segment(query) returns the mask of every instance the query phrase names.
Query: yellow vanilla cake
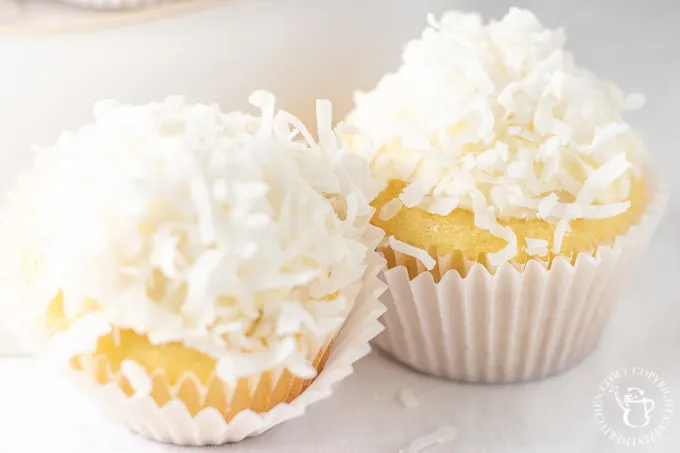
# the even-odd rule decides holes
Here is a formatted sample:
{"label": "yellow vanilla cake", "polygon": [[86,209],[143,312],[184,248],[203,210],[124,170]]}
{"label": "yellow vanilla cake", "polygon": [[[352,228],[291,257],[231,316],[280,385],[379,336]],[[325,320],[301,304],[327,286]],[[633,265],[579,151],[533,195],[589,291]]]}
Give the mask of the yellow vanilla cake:
{"label": "yellow vanilla cake", "polygon": [[[394,215],[386,219],[381,218],[380,214],[390,202],[401,204],[399,196],[408,183],[398,180],[391,180],[386,188],[372,203],[377,212],[372,220],[373,224],[383,229],[387,235],[416,248],[427,252],[432,256],[449,256],[449,265],[447,269],[454,268],[464,276],[466,272],[464,261],[472,261],[482,263],[489,267],[488,255],[498,253],[508,244],[503,238],[494,236],[491,232],[476,225],[473,211],[463,208],[456,208],[447,214],[437,214],[418,206],[402,208]],[[540,218],[524,218],[518,217],[497,220],[501,226],[510,228],[520,244],[527,244],[511,259],[514,263],[525,264],[532,256],[547,260],[559,255],[575,260],[579,253],[595,253],[599,245],[612,245],[617,236],[625,233],[632,224],[636,223],[646,207],[647,195],[643,180],[633,181],[631,191],[625,202],[631,205],[626,211],[611,217],[588,219],[581,218],[572,220],[569,225],[569,233],[560,239],[557,225]],[[394,257],[387,247],[388,266],[397,266]],[[418,274],[417,266],[408,268],[412,277]],[[437,265],[432,270],[438,279],[442,278]],[[555,243],[560,240],[562,244],[556,248]]]}
{"label": "yellow vanilla cake", "polygon": [[[569,358],[553,357],[555,347],[574,361],[583,356],[576,352],[565,352],[570,340],[560,337],[559,329],[571,329],[570,321],[559,317],[573,309],[576,317],[582,316],[581,309],[606,312],[597,303],[613,298],[607,291],[593,290],[585,303],[582,295],[569,297],[570,285],[607,285],[598,278],[580,281],[574,275],[594,275],[581,261],[599,266],[603,278],[610,278],[608,252],[629,259],[618,248],[641,243],[639,231],[651,232],[644,220],[657,206],[657,184],[649,170],[647,152],[621,113],[640,107],[645,99],[639,94],[624,95],[619,89],[576,65],[573,56],[564,49],[564,31],[545,29],[531,12],[513,8],[502,20],[485,23],[478,15],[450,12],[437,19],[431,16],[422,36],[406,45],[401,66],[393,73],[385,75],[373,91],[356,94],[356,107],[347,119],[361,134],[348,139],[370,161],[372,172],[382,184],[382,193],[372,202],[377,211],[371,222],[385,230],[387,240],[380,247],[387,259],[393,319],[385,315],[388,332],[381,337],[382,345],[403,361],[430,373],[468,380],[507,381],[535,378],[564,368]],[[440,319],[445,308],[455,322],[469,316],[452,330],[483,332],[478,354],[469,351],[471,338],[450,339]],[[526,348],[533,339],[511,337],[525,315],[543,344],[530,345],[532,357],[517,358],[509,348]],[[600,330],[579,317],[572,328],[592,343]],[[453,350],[439,361],[435,357],[441,348],[431,337],[437,324]],[[408,316],[421,322],[430,316],[434,326],[409,326]],[[501,351],[488,351],[505,335],[510,346]],[[425,291],[425,281],[444,284]],[[400,268],[411,282],[399,282]],[[561,282],[562,288],[551,289],[551,281]],[[518,299],[531,306],[524,313]],[[466,357],[455,363],[456,352]],[[401,338],[400,329],[412,332]],[[423,345],[409,344],[421,338]],[[422,329],[422,338],[412,333]],[[473,366],[464,361],[482,362]]]}
{"label": "yellow vanilla cake", "polygon": [[[40,150],[32,169],[21,177],[2,223],[4,308],[11,326],[32,349],[70,367],[93,386],[111,394],[112,385],[127,402],[118,402],[135,430],[134,402],[143,400],[157,408],[143,424],[155,419],[163,426],[180,423],[177,433],[144,432],[165,441],[196,444],[238,440],[290,417],[277,405],[294,402],[322,372],[335,345],[348,357],[348,340],[337,346],[335,337],[353,312],[352,334],[363,336],[362,349],[370,338],[362,329],[362,317],[380,316],[362,306],[376,299],[375,275],[382,261],[375,251],[383,233],[369,223],[374,211],[369,204],[377,193],[364,160],[340,148],[331,125],[330,103],[318,102],[318,143],[296,116],[275,109],[273,95],[256,91],[250,101],[261,109],[261,116],[221,112],[217,106],[185,105],[181,97],[137,107],[104,100],[95,106],[96,123],[60,137],[55,146]],[[189,413],[186,420],[171,413],[179,404]],[[229,424],[245,412],[254,413],[240,419],[231,432]],[[278,416],[266,415],[276,407]]]}

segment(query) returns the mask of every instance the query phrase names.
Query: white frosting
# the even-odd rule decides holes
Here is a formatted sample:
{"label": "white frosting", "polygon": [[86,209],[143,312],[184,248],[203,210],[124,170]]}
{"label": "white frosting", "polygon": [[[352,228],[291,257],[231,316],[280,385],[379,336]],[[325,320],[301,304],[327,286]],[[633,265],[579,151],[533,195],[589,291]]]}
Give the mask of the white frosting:
{"label": "white frosting", "polygon": [[[93,351],[98,337],[114,328],[128,328],[147,335],[152,343],[179,341],[217,359],[219,376],[228,381],[283,366],[299,377],[312,377],[316,373],[310,360],[342,324],[361,285],[367,257],[381,239],[369,222],[374,210],[368,205],[377,193],[364,160],[342,149],[332,130],[330,102],[318,101],[318,144],[297,118],[284,111],[275,112],[273,95],[257,91],[250,100],[263,111],[260,118],[240,113],[223,114],[216,105],[186,105],[177,97],[143,106],[122,105],[109,100],[95,105],[96,122],[74,133],[63,133],[54,147],[38,150],[34,167],[21,177],[17,190],[12,191],[0,233],[4,309],[13,326],[25,336],[46,340],[45,346],[66,356]],[[51,337],[45,330],[44,311],[60,290],[63,294],[64,312],[73,323],[68,329]]]}
{"label": "white frosting", "polygon": [[[641,143],[621,117],[622,111],[641,107],[645,98],[636,94],[624,97],[618,88],[604,82],[575,65],[573,56],[564,50],[565,37],[562,31],[544,29],[531,12],[513,8],[502,20],[486,24],[475,14],[445,13],[439,22],[431,17],[422,37],[409,43],[404,52],[402,65],[395,73],[386,75],[372,92],[356,94],[356,109],[348,118],[372,143],[367,149],[375,174],[383,180],[398,179],[410,182],[399,197],[405,207],[419,206],[435,214],[446,215],[459,206],[473,210],[476,225],[505,240],[509,244],[491,259],[495,262],[503,262],[515,256],[517,248],[515,233],[498,226],[497,218],[541,218],[556,224],[562,222],[554,241],[560,244],[571,220],[581,218],[596,219],[614,216],[627,210],[631,178],[639,176],[647,155]],[[386,214],[395,215],[393,204]]]}

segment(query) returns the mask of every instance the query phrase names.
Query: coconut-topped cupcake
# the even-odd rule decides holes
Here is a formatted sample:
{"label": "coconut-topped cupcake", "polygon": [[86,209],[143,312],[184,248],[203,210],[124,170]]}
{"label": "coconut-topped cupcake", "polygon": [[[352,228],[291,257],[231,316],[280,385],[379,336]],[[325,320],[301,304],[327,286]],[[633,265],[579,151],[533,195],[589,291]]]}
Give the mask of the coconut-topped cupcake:
{"label": "coconut-topped cupcake", "polygon": [[356,108],[348,119],[362,134],[349,140],[354,146],[366,139],[371,144],[356,151],[370,159],[372,172],[386,187],[373,202],[377,210],[372,222],[384,230],[389,239],[380,248],[387,259],[386,331],[377,342],[401,361],[429,373],[470,381],[503,382],[533,379],[555,373],[581,360],[595,345],[611,307],[622,271],[650,235],[662,211],[664,198],[647,165],[647,151],[621,115],[644,104],[642,95],[628,95],[576,65],[573,56],[564,49],[564,32],[544,28],[532,13],[513,8],[502,20],[484,23],[478,15],[449,12],[439,20],[432,17],[422,36],[406,45],[402,66],[382,79],[374,90],[356,96]]}
{"label": "coconut-topped cupcake", "polygon": [[[640,107],[645,99],[637,94],[624,96],[619,89],[576,65],[573,56],[564,49],[565,36],[562,30],[544,29],[532,13],[514,8],[501,20],[485,24],[477,14],[446,13],[439,22],[431,16],[422,37],[407,44],[401,67],[395,73],[386,75],[373,91],[356,96],[356,108],[349,120],[375,142],[369,157],[375,174],[390,184],[378,199],[376,224],[399,241],[429,252],[433,257],[461,250],[472,260],[483,254],[493,267],[509,260],[523,262],[530,256],[573,255],[591,250],[600,243],[610,243],[636,220],[645,204],[642,168],[647,156],[642,144],[622,117],[622,112]],[[419,254],[431,266],[433,261]]]}
{"label": "coconut-topped cupcake", "polygon": [[[114,382],[129,396],[149,393],[159,407],[178,397],[193,416],[207,407],[216,408],[227,422],[243,410],[266,412],[277,404],[294,400],[324,366],[331,344],[354,306],[367,301],[357,297],[366,279],[371,285],[377,272],[375,248],[383,233],[369,223],[374,211],[368,203],[377,195],[364,160],[344,152],[332,130],[330,103],[318,102],[318,144],[299,119],[284,111],[275,112],[273,95],[256,91],[250,101],[263,111],[259,118],[242,113],[223,114],[217,106],[186,105],[180,97],[139,107],[104,101],[95,106],[96,123],[62,135],[54,147],[39,150],[35,164],[12,193],[2,228],[3,276],[9,292],[4,300],[12,327],[36,349],[69,361],[75,369],[87,372],[102,385]],[[375,297],[375,290],[361,297]]]}

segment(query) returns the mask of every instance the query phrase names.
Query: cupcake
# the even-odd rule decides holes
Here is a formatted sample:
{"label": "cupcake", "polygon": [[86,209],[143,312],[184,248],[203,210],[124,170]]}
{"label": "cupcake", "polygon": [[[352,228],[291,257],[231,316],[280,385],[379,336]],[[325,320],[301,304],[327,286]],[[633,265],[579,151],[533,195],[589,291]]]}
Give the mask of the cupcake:
{"label": "cupcake", "polygon": [[96,124],[62,135],[54,147],[38,150],[36,161],[12,194],[2,223],[2,264],[4,317],[31,351],[42,353],[51,363],[62,365],[117,418],[144,435],[163,441],[181,444],[217,444],[257,434],[286,419],[301,414],[307,405],[331,394],[330,386],[352,372],[352,363],[369,352],[368,342],[382,329],[377,319],[384,310],[377,299],[385,286],[376,277],[385,262],[375,250],[384,234],[369,222],[375,210],[368,204],[378,194],[364,159],[344,152],[332,129],[330,102],[318,102],[318,143],[298,119],[286,111],[275,111],[273,95],[256,91],[250,101],[261,109],[261,116],[221,112],[217,106],[185,105],[180,97],[139,107],[104,101],[95,106]]}
{"label": "cupcake", "polygon": [[388,261],[384,276],[389,288],[383,297],[388,309],[382,320],[387,328],[377,341],[379,346],[400,361],[426,373],[458,380],[493,383],[531,380],[554,374],[581,361],[595,346],[610,313],[629,264],[655,229],[666,199],[648,163],[648,155],[640,140],[622,118],[622,112],[640,107],[645,99],[639,94],[628,95],[576,65],[573,56],[564,49],[564,32],[545,29],[529,11],[513,9],[501,20],[484,23],[478,15],[448,12],[439,20],[431,17],[422,37],[407,44],[399,70],[384,77],[373,91],[356,94],[356,107],[347,120],[362,134],[347,140],[369,159],[373,173],[385,187],[372,204],[377,209],[372,222],[386,232],[386,240],[379,248]]}

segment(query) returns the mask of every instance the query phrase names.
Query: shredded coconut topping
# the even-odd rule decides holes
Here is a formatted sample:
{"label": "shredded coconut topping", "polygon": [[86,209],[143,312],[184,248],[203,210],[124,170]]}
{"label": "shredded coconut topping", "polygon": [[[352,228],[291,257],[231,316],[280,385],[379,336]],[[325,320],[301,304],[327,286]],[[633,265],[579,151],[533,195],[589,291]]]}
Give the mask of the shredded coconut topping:
{"label": "shredded coconut topping", "polygon": [[398,179],[409,182],[399,197],[405,207],[419,206],[431,213],[445,215],[459,206],[473,211],[476,225],[507,241],[508,245],[493,259],[502,262],[515,256],[517,248],[514,232],[498,227],[497,218],[539,218],[559,225],[554,244],[560,244],[572,219],[598,219],[614,216],[627,210],[631,178],[640,176],[647,152],[622,118],[622,111],[641,107],[645,99],[639,94],[624,96],[617,87],[602,81],[576,65],[572,55],[564,50],[565,36],[562,30],[546,30],[531,12],[513,8],[503,19],[485,24],[478,15],[448,12],[438,21],[431,16],[422,37],[409,43],[405,50],[401,67],[394,73],[386,75],[372,92],[356,94],[356,109],[348,118],[371,142],[366,155],[371,160],[374,172],[381,180]]}
{"label": "shredded coconut topping", "polygon": [[[299,119],[284,111],[275,112],[273,94],[256,91],[250,101],[261,109],[261,118],[238,112],[223,114],[216,105],[186,105],[178,96],[144,106],[123,105],[109,100],[95,105],[96,124],[62,135],[54,147],[39,150],[34,167],[22,177],[11,197],[2,228],[2,275],[6,296],[2,300],[19,329],[43,336],[48,346],[61,349],[66,355],[93,351],[98,338],[115,327],[145,333],[152,343],[181,342],[216,359],[219,376],[228,381],[283,366],[299,377],[314,377],[311,359],[343,322],[359,289],[367,258],[376,246],[376,228],[369,224],[373,211],[369,204],[377,192],[364,159],[346,153],[333,133],[330,102],[318,101],[318,144]],[[48,304],[61,292],[64,313],[71,326],[50,338],[43,321]],[[137,374],[135,368],[126,364],[128,373]]]}

